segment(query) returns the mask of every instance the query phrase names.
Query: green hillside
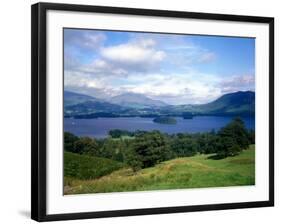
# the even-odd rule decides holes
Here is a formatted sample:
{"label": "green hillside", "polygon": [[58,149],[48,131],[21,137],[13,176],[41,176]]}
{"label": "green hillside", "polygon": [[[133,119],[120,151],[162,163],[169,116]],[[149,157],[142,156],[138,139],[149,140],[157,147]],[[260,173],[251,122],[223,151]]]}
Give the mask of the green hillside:
{"label": "green hillside", "polygon": [[250,91],[246,91],[244,92],[240,91],[240,92],[226,94],[214,101],[206,104],[194,106],[194,108],[197,113],[214,114],[231,114],[235,115],[237,114],[244,115],[242,114],[249,115],[254,114],[255,112],[255,93]]}
{"label": "green hillside", "polygon": [[[210,155],[198,155],[191,157],[187,157],[179,158],[163,162],[153,167],[143,169],[135,173],[129,168],[126,167],[116,170],[120,163],[112,164],[111,169],[115,171],[105,176],[91,180],[79,179],[79,175],[66,175],[65,180],[65,194],[95,193],[108,192],[137,191],[190,188],[213,187],[255,185],[255,148],[252,144],[249,149],[236,156],[218,160],[209,159]],[[82,162],[77,161],[77,165],[81,164],[86,167],[90,167],[89,156],[84,160],[83,156],[79,156]],[[66,174],[72,173],[69,170],[72,165],[64,164],[68,166]],[[69,160],[73,154],[67,152],[66,157]],[[84,161],[88,161],[88,165],[84,165]],[[110,173],[110,170],[107,170],[103,173]],[[103,169],[102,164],[97,167]],[[90,177],[91,170],[87,171]],[[92,177],[100,175],[93,174]],[[79,172],[82,172],[82,166]],[[93,170],[96,170],[96,165]]]}
{"label": "green hillside", "polygon": [[64,152],[64,175],[65,177],[81,179],[92,179],[100,177],[109,174],[114,171],[123,167],[123,164],[116,161],[104,158],[94,157],[93,156],[81,155],[69,152]]}

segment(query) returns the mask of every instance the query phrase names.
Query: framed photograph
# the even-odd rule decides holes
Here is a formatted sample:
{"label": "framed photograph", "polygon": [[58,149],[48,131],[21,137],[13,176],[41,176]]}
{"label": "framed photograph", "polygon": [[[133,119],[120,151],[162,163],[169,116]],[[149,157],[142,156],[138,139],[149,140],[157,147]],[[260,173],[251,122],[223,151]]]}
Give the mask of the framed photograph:
{"label": "framed photograph", "polygon": [[45,221],[152,214],[274,206],[274,18],[143,9],[45,3],[32,5],[32,220]]}

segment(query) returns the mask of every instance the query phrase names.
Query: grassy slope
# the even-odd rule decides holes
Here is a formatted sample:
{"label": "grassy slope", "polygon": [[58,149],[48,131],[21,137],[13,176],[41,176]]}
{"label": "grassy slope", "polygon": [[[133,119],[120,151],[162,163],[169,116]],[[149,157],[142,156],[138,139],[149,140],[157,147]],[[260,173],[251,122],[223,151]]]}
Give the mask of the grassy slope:
{"label": "grassy slope", "polygon": [[92,179],[96,178],[112,173],[112,172],[121,168],[124,167],[123,164],[116,161],[104,158],[94,157],[93,156],[81,155],[73,153],[68,152],[64,152],[64,170],[65,180],[73,178],[82,179]]}
{"label": "grassy slope", "polygon": [[207,159],[208,155],[199,155],[192,157],[179,158],[164,162],[154,167],[141,170],[137,173],[133,174],[132,170],[128,168],[123,168],[108,175],[94,180],[88,180],[68,179],[68,184],[65,188],[65,194],[89,193],[112,192],[148,190],[172,189],[189,188],[214,187],[249,185],[255,185],[255,156],[254,145],[249,150],[245,150],[239,155],[235,157],[231,157],[220,160],[215,160]]}

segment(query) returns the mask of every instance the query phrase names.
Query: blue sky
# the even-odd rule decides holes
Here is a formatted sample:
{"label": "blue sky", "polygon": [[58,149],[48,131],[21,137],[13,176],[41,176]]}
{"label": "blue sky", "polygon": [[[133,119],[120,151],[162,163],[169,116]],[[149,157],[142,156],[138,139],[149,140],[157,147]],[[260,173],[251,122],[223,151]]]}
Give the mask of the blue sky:
{"label": "blue sky", "polygon": [[131,93],[144,94],[153,99],[161,100],[170,104],[197,104],[209,102],[226,93],[250,90],[254,91],[255,87],[255,40],[251,38],[187,35],[128,32],[73,29],[64,29],[64,81],[66,90],[78,92],[105,99],[125,93]]}

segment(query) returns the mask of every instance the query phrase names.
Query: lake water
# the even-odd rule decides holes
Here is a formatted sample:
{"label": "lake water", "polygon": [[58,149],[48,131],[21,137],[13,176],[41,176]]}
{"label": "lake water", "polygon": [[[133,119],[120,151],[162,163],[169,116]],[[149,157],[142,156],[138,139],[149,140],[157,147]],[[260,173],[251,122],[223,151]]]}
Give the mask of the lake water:
{"label": "lake water", "polygon": [[[178,133],[188,133],[205,132],[213,130],[218,130],[225,125],[231,121],[234,117],[224,116],[196,116],[191,119],[184,119],[180,117],[176,117],[177,124],[164,124],[154,123],[152,118],[129,117],[127,118],[122,117],[120,118],[108,118],[86,119],[80,119],[64,118],[64,130],[72,133],[78,136],[86,136],[98,138],[104,138],[108,136],[108,131],[114,129],[119,129],[131,131],[142,130],[146,131],[157,130],[167,133],[171,134]],[[246,117],[242,118],[245,124],[248,129],[255,129],[255,121],[254,117]]]}

